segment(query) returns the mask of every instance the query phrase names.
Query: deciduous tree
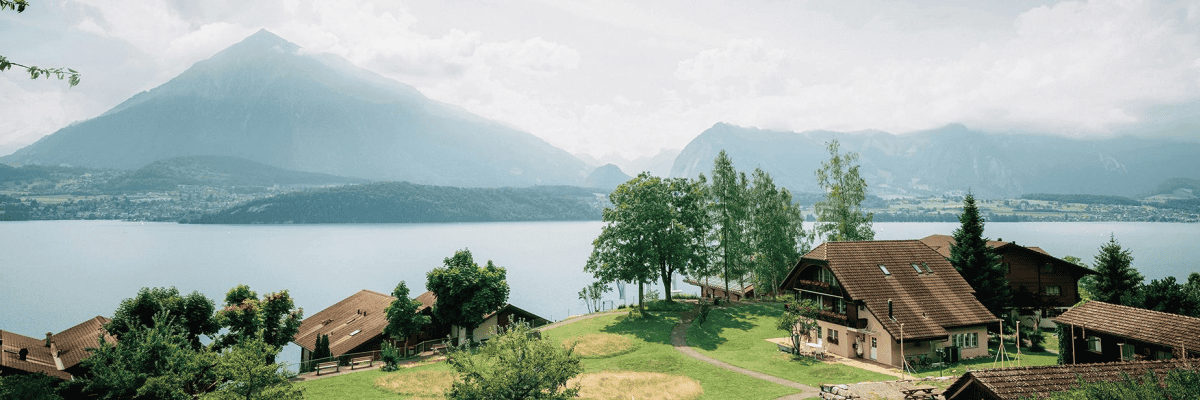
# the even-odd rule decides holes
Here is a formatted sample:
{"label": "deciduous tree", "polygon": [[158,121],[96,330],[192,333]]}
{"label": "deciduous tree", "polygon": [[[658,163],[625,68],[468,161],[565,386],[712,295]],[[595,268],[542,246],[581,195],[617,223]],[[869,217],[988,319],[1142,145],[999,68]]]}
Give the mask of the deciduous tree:
{"label": "deciduous tree", "polygon": [[753,270],[759,294],[768,286],[772,292],[778,289],[779,284],[803,253],[807,253],[811,238],[803,229],[803,215],[798,205],[793,202],[790,192],[784,188],[776,189],[770,175],[760,169],[756,169],[752,174],[753,185],[750,191],[750,237],[753,250]]}
{"label": "deciduous tree", "polygon": [[482,269],[475,263],[469,250],[465,249],[456,252],[453,257],[445,258],[443,267],[433,269],[427,273],[426,288],[434,293],[437,298],[433,311],[435,318],[442,323],[447,323],[466,329],[468,340],[474,341],[474,329],[482,323],[484,315],[497,310],[506,304],[509,293],[509,287],[506,281],[506,270],[493,264],[490,259]]}
{"label": "deciduous tree", "polygon": [[396,298],[386,309],[388,324],[384,329],[383,333],[394,340],[403,340],[407,349],[409,336],[421,332],[430,322],[430,318],[417,312],[421,305],[418,301],[409,298],[409,291],[405,282],[401,281],[392,292],[392,296]]}
{"label": "deciduous tree", "polygon": [[283,363],[264,362],[264,360],[274,359],[279,351],[279,347],[269,345],[264,341],[261,333],[221,351],[213,369],[218,380],[214,391],[204,396],[205,399],[224,400],[250,399],[277,400],[300,399],[304,398],[303,391],[293,386],[291,380],[294,376]]}
{"label": "deciduous tree", "polygon": [[785,303],[785,308],[784,312],[777,320],[777,329],[783,330],[788,332],[793,344],[793,349],[799,349],[800,344],[799,337],[810,335],[810,332],[818,327],[816,317],[819,309],[817,304],[810,300],[792,299]]}
{"label": "deciduous tree", "polygon": [[524,323],[517,323],[491,339],[478,353],[473,355],[467,350],[454,350],[447,361],[458,372],[459,379],[454,382],[446,397],[450,399],[468,400],[549,399],[570,399],[578,396],[579,387],[567,388],[567,382],[583,371],[580,356],[573,354],[573,348],[564,348],[555,341],[541,337]]}
{"label": "deciduous tree", "polygon": [[873,214],[862,210],[861,204],[866,198],[866,183],[859,173],[859,166],[854,164],[860,158],[857,153],[839,154],[839,141],[833,140],[826,145],[832,157],[823,163],[821,168],[816,171],[819,186],[826,192],[826,200],[815,203],[814,208],[818,221],[815,230],[826,241],[845,241],[874,240],[874,234],[872,227]]}
{"label": "deciduous tree", "polygon": [[999,315],[1011,306],[1012,296],[1006,273],[1000,261],[1002,257],[987,245],[987,238],[983,237],[984,227],[984,219],[979,213],[973,194],[968,193],[963,202],[963,211],[959,218],[961,226],[952,233],[955,243],[951,248],[950,262],[975,291],[975,296],[993,315]]}
{"label": "deciduous tree", "polygon": [[212,390],[219,380],[212,369],[217,363],[217,354],[206,349],[194,349],[183,326],[170,320],[169,312],[156,313],[151,324],[136,324],[122,335],[118,345],[101,341],[89,357],[83,359],[81,363],[88,372],[83,376],[77,378],[85,396],[102,399],[128,399],[143,398],[166,399],[191,399]]}
{"label": "deciduous tree", "polygon": [[1122,249],[1119,243],[1115,240],[1115,236],[1110,236],[1110,241],[1100,248],[1100,253],[1095,256],[1095,270],[1098,274],[1096,278],[1095,292],[1096,300],[1114,304],[1127,305],[1130,297],[1143,281],[1143,276],[1131,266],[1133,258],[1129,250]]}
{"label": "deciduous tree", "polygon": [[247,285],[238,285],[227,293],[223,309],[217,312],[217,319],[221,327],[228,328],[229,332],[221,337],[217,342],[218,348],[228,347],[261,334],[263,341],[272,346],[281,347],[289,343],[298,331],[303,318],[303,309],[296,308],[287,290],[264,295],[261,300]]}
{"label": "deciduous tree", "polygon": [[749,215],[748,198],[748,182],[744,173],[737,172],[723,149],[714,161],[712,176],[712,183],[709,187],[709,203],[710,217],[714,225],[711,242],[715,243],[715,247],[711,253],[714,259],[713,265],[720,273],[725,287],[726,300],[730,299],[730,280],[740,280],[749,271],[752,252],[748,236]]}
{"label": "deciduous tree", "polygon": [[160,288],[141,288],[135,297],[122,300],[109,323],[103,328],[122,341],[124,335],[140,326],[154,328],[155,316],[164,313],[169,316],[166,320],[179,326],[193,349],[201,348],[200,335],[212,336],[218,332],[220,326],[214,316],[214,302],[202,294],[195,291],[185,296],[180,295],[176,287]]}
{"label": "deciduous tree", "polygon": [[590,313],[600,311],[601,301],[603,294],[611,290],[606,282],[597,281],[583,288],[579,293],[579,299],[584,301]]}

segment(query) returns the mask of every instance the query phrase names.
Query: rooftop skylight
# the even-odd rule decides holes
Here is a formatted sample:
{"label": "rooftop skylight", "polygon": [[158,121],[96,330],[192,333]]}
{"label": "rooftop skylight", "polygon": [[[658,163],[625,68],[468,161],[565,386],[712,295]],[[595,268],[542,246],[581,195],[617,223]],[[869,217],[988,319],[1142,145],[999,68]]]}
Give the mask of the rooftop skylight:
{"label": "rooftop skylight", "polygon": [[885,276],[889,276],[891,275],[890,272],[884,264],[880,264],[879,267]]}

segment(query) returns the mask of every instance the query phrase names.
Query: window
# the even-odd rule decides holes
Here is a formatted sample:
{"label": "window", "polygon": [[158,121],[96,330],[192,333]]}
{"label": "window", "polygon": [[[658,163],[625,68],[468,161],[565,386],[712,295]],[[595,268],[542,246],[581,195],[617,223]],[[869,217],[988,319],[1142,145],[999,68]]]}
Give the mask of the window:
{"label": "window", "polygon": [[821,325],[816,327],[817,333],[816,337],[818,338],[822,337],[822,329]]}
{"label": "window", "polygon": [[1057,296],[1061,295],[1061,287],[1059,286],[1049,286],[1045,287],[1046,296]]}
{"label": "window", "polygon": [[1042,267],[1042,272],[1045,273],[1054,273],[1054,267],[1052,264],[1048,263]]}
{"label": "window", "polygon": [[833,329],[829,329],[828,331],[828,335],[827,339],[830,343],[837,344],[838,344],[839,340],[839,331]]}
{"label": "window", "polygon": [[1102,348],[1101,339],[1096,336],[1087,336],[1087,350],[1097,353],[1102,353]]}
{"label": "window", "polygon": [[830,269],[826,268],[821,268],[818,273],[818,280],[822,282],[826,283],[833,287],[837,287],[838,285],[836,278]]}
{"label": "window", "polygon": [[955,346],[961,348],[974,348],[979,347],[979,334],[975,332],[969,333],[952,334],[952,340]]}
{"label": "window", "polygon": [[846,314],[846,311],[845,302],[843,298],[837,298],[835,302],[836,306],[836,312],[839,314]]}
{"label": "window", "polygon": [[1130,343],[1125,343],[1120,345],[1121,349],[1121,356],[1122,360],[1135,360],[1135,352],[1136,348],[1134,344]]}
{"label": "window", "polygon": [[927,273],[933,273],[932,269],[929,267],[928,263],[922,263],[922,265]]}
{"label": "window", "polygon": [[917,274],[921,274],[922,272],[921,268],[920,268],[919,264],[915,263],[912,263],[911,265],[916,271]]}
{"label": "window", "polygon": [[889,271],[885,265],[884,264],[880,264],[879,267],[885,276],[889,276],[891,275]]}
{"label": "window", "polygon": [[1169,351],[1157,350],[1156,353],[1156,359],[1159,360],[1164,360],[1173,358],[1173,354]]}

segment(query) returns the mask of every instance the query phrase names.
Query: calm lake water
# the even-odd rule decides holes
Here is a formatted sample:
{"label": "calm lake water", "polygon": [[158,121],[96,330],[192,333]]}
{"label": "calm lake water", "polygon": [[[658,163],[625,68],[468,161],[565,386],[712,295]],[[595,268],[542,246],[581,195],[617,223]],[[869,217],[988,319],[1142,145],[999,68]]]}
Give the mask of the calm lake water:
{"label": "calm lake water", "polygon": [[[434,224],[257,225],[190,225],[104,221],[0,222],[0,329],[38,338],[48,331],[58,332],[97,315],[110,316],[121,300],[132,296],[142,287],[175,286],[182,292],[199,291],[218,303],[232,286],[245,283],[260,294],[286,289],[308,316],[364,288],[388,294],[400,280],[406,281],[413,295],[423,292],[425,274],[459,249],[469,248],[480,265],[490,260],[507,269],[511,303],[553,321],[585,312],[585,305],[577,299],[577,291],[594,280],[582,270],[602,223],[598,222],[538,222]],[[1090,262],[1111,233],[1134,255],[1134,266],[1148,279],[1172,276],[1183,278],[1200,268],[1194,256],[1200,253],[1200,224],[1136,223],[987,223],[987,236],[1043,248],[1059,258],[1070,254]],[[954,223],[876,223],[877,239],[914,239],[937,233],[950,234],[958,225]],[[293,344],[284,350],[285,360],[298,361],[298,349]],[[607,299],[621,304],[614,289]],[[683,292],[696,293],[696,287],[682,285]]]}

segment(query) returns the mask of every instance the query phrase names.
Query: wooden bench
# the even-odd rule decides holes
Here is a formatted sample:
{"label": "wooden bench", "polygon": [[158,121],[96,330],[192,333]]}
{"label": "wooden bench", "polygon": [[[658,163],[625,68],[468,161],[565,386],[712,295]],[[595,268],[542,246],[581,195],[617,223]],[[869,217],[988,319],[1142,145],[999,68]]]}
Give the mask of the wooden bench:
{"label": "wooden bench", "polygon": [[323,370],[331,369],[335,372],[340,372],[339,364],[336,360],[331,362],[320,363],[316,367],[316,375],[320,375]]}
{"label": "wooden bench", "polygon": [[936,389],[936,387],[930,386],[917,386],[904,389],[900,389],[901,393],[905,395],[904,399],[932,399],[936,398],[937,394],[933,393]]}
{"label": "wooden bench", "polygon": [[351,359],[350,364],[352,370],[357,368],[358,365],[362,364],[366,364],[368,367],[373,366],[373,357],[369,356],[365,356],[363,357],[359,357]]}

